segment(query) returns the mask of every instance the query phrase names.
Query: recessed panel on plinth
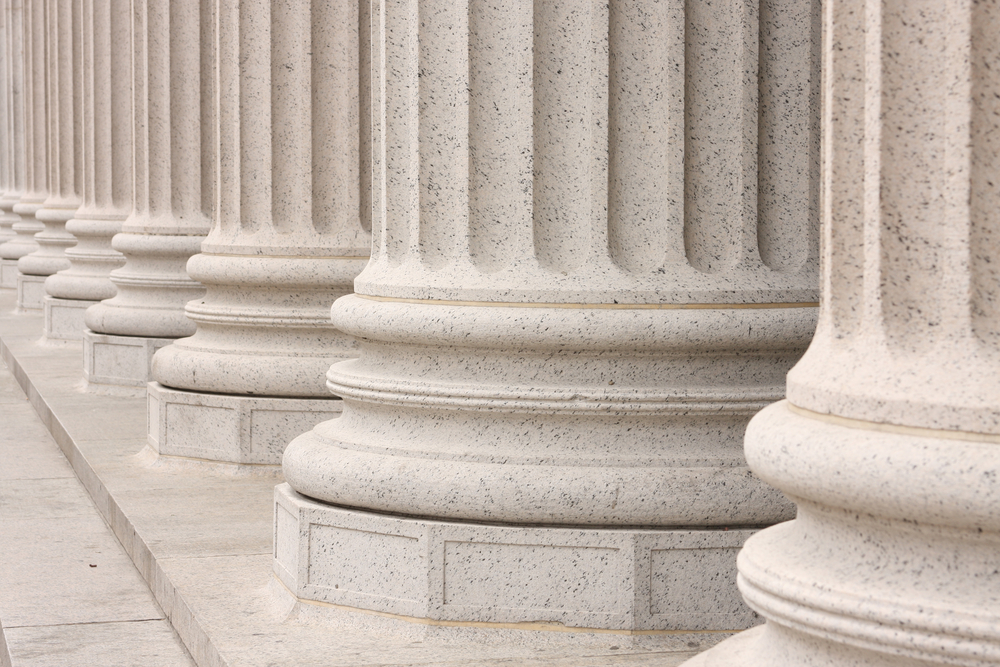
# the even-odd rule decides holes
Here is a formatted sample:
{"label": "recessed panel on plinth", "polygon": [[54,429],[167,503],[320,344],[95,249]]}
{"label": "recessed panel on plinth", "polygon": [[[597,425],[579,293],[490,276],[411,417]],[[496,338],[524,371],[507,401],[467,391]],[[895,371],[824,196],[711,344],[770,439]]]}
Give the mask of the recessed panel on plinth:
{"label": "recessed panel on plinth", "polygon": [[340,416],[341,401],[333,397],[326,399],[297,399],[201,393],[168,388],[151,381],[147,386],[148,442],[159,454],[233,463],[279,465],[286,446],[296,434],[307,431],[319,423]]}
{"label": "recessed panel on plinth", "polygon": [[84,316],[86,309],[98,302],[80,300],[62,299],[49,296],[44,296],[43,303],[45,317],[44,324],[44,333],[46,338],[61,340],[81,340],[86,327],[84,321]]}
{"label": "recessed panel on plinth", "polygon": [[760,618],[743,603],[736,588],[736,554],[754,529],[608,529],[474,524],[403,517],[336,507],[312,501],[285,484],[276,488],[274,572],[300,598],[411,617],[453,622],[486,623],[550,623],[573,627],[624,631],[735,630],[757,625]]}

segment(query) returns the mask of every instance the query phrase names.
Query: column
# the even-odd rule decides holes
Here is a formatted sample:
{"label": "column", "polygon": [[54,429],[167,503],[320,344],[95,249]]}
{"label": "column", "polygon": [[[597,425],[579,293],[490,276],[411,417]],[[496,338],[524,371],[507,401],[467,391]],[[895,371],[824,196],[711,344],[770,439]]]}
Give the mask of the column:
{"label": "column", "polygon": [[81,202],[82,156],[80,136],[82,94],[79,86],[82,55],[80,32],[81,11],[80,3],[63,0],[47,0],[46,9],[47,40],[46,45],[46,62],[49,192],[40,209],[35,212],[36,218],[45,228],[34,236],[39,248],[18,260],[18,306],[23,309],[42,310],[46,294],[44,285],[46,277],[70,266],[64,250],[76,244],[76,239],[65,230],[66,222],[72,218]]}
{"label": "column", "polygon": [[203,296],[205,287],[188,276],[185,266],[190,257],[197,253],[211,226],[215,156],[211,117],[214,96],[212,0],[142,0],[132,2],[133,142],[133,173],[134,205],[120,232],[113,237],[112,247],[126,257],[125,265],[110,274],[118,294],[87,309],[85,316],[84,349],[84,374],[90,384],[131,386],[144,393],[153,352],[177,338],[194,334],[195,324],[183,313],[186,302]]}
{"label": "column", "polygon": [[996,568],[1000,535],[1000,458],[1000,195],[994,182],[1000,166],[1000,12],[995,3],[936,0],[833,0],[824,9],[826,69],[822,302],[819,328],[809,351],[788,376],[787,399],[756,415],[746,434],[746,455],[754,471],[797,502],[797,518],[752,537],[739,557],[740,587],[746,601],[768,620],[764,626],[737,636],[686,664],[795,666],[984,665],[1000,662],[1000,571]]}
{"label": "column", "polygon": [[218,7],[218,44],[219,102],[217,120],[219,185],[218,207],[211,233],[188,264],[189,274],[208,288],[204,298],[190,302],[185,310],[198,331],[162,349],[153,358],[153,382],[149,386],[149,438],[160,453],[243,463],[276,464],[291,437],[339,414],[341,402],[329,394],[322,378],[332,362],[353,356],[353,341],[330,324],[329,305],[352,290],[352,283],[369,258],[370,236],[360,218],[358,17],[357,0],[273,2],[269,0],[220,0]]}
{"label": "column", "polygon": [[24,236],[14,231],[13,225],[22,221],[21,217],[13,212],[13,208],[19,201],[25,190],[24,65],[23,7],[21,0],[6,0],[4,7],[3,47],[4,63],[2,75],[5,79],[4,88],[6,96],[4,101],[3,162],[6,177],[4,190],[0,196],[0,287],[16,288],[17,258],[30,251],[25,245],[26,238],[21,238],[20,244],[7,245],[9,242]]}
{"label": "column", "polygon": [[96,1],[82,0],[82,117],[83,202],[73,218],[66,223],[66,230],[78,239],[77,245],[64,251],[71,266],[46,279],[45,330],[49,338],[72,339],[83,338],[85,310],[99,301],[115,297],[116,289],[109,276],[110,272],[124,264],[124,256],[111,247],[112,237],[119,232],[131,209],[132,199],[131,88],[130,45],[131,13],[130,0]]}
{"label": "column", "polygon": [[[23,0],[21,18],[21,31],[17,31],[17,12],[13,13],[12,27],[16,32],[11,44],[16,47],[20,37],[21,48],[11,60],[16,75],[20,70],[22,110],[14,112],[15,123],[20,119],[22,127],[24,176],[24,191],[11,210],[21,218],[11,226],[17,236],[0,246],[0,256],[4,261],[4,286],[16,288],[18,279],[17,260],[39,249],[34,235],[46,227],[34,217],[48,196],[48,179],[46,83],[46,61],[45,0]],[[8,260],[14,260],[13,268]]]}
{"label": "column", "polygon": [[358,339],[360,358],[333,365],[327,386],[344,400],[343,415],[294,440],[283,455],[286,484],[276,488],[276,574],[301,598],[444,621],[659,632],[748,628],[756,618],[735,593],[735,553],[756,527],[791,518],[794,506],[748,471],[741,447],[746,422],[760,408],[783,397],[783,376],[804,351],[815,326],[818,273],[818,4],[809,0],[721,3],[616,0],[609,3],[386,0],[373,18],[375,89],[373,259],[332,312],[334,325]]}
{"label": "column", "polygon": [[3,55],[3,65],[0,69],[0,244],[5,243],[16,236],[11,226],[21,218],[12,213],[12,208],[20,196],[20,189],[15,180],[14,123],[14,101],[15,85],[13,79],[13,70],[12,57],[14,52],[12,23],[14,11],[11,0],[5,0],[0,6],[0,51]]}

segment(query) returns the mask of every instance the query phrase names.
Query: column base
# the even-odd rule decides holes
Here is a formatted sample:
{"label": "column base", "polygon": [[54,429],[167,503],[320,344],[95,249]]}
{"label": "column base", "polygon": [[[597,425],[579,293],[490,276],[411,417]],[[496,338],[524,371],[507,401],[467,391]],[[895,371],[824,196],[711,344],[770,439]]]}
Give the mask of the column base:
{"label": "column base", "polygon": [[46,338],[60,340],[81,340],[86,329],[84,321],[84,316],[86,309],[98,302],[94,301],[63,299],[46,295],[43,300],[44,314],[44,334]]}
{"label": "column base", "polygon": [[292,439],[320,423],[340,416],[342,404],[337,398],[323,399],[283,398],[201,393],[174,389],[151,381],[147,386],[147,415],[148,443],[161,455],[186,457],[243,464],[280,465],[285,448]]}
{"label": "column base", "polygon": [[573,628],[629,632],[741,630],[762,622],[743,602],[736,587],[736,554],[754,529],[658,529],[525,526],[451,522],[386,515],[323,504],[300,495],[286,483],[275,488],[275,542],[273,568],[276,575],[298,598],[433,621],[508,624],[547,624]]}
{"label": "column base", "polygon": [[146,384],[152,380],[151,369],[151,360],[154,353],[159,349],[173,342],[173,338],[156,338],[136,336],[122,336],[98,333],[85,329],[83,333],[84,351],[84,377],[89,385],[100,385],[136,388],[137,396],[145,393]]}
{"label": "column base", "polygon": [[16,259],[0,259],[0,288],[5,288],[16,289],[18,272]]}
{"label": "column base", "polygon": [[41,311],[43,308],[43,300],[46,295],[44,284],[47,276],[28,275],[19,273],[16,280],[17,288],[17,306],[19,310]]}

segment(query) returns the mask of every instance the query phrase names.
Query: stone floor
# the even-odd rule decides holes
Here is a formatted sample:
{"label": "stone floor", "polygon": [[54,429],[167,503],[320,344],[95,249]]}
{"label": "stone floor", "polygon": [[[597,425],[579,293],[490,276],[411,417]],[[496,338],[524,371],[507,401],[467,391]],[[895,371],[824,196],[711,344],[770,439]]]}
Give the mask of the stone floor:
{"label": "stone floor", "polygon": [[148,666],[253,667],[324,665],[523,665],[528,666],[675,665],[726,637],[729,633],[666,633],[633,635],[586,632],[555,626],[428,625],[420,621],[298,601],[271,574],[273,487],[281,481],[280,468],[236,466],[192,460],[159,458],[146,446],[145,398],[88,392],[81,377],[82,342],[42,341],[42,314],[15,314],[15,291],[0,288],[0,352],[6,365],[0,371],[0,667],[140,665]]}

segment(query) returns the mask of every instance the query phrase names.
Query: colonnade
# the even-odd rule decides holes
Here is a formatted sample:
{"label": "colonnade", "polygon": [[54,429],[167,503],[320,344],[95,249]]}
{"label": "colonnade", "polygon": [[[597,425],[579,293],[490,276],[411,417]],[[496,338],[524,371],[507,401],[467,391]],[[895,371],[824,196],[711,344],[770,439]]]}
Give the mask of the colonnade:
{"label": "colonnade", "polygon": [[[148,442],[158,455],[283,467],[274,498],[274,575],[299,598],[428,621],[648,633],[738,630],[768,621],[698,657],[699,664],[893,664],[897,658],[958,665],[999,659],[996,631],[964,620],[1000,597],[992,553],[998,539],[995,444],[1000,443],[1000,302],[996,67],[1000,19],[992,3],[888,0],[806,0],[439,3],[435,0],[3,0],[0,84],[0,282],[17,290],[20,311],[44,309],[46,338],[82,339],[82,374],[91,390],[142,394],[148,400]],[[931,611],[913,616],[912,599]]]}

